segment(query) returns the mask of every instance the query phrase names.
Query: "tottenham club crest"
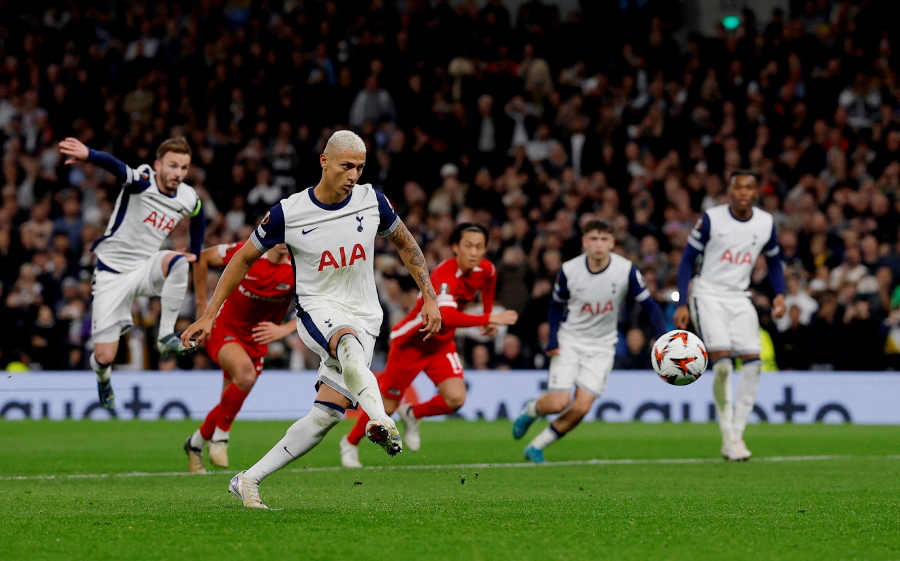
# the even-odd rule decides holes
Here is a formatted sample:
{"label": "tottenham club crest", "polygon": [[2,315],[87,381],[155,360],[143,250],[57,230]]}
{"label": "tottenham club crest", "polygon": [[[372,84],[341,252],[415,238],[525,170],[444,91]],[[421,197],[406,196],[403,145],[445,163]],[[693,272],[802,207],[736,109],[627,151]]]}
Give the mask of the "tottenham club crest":
{"label": "tottenham club crest", "polygon": [[359,224],[357,228],[358,233],[359,232],[363,232],[363,229],[362,222],[364,218],[365,217],[359,216],[357,214],[356,219]]}

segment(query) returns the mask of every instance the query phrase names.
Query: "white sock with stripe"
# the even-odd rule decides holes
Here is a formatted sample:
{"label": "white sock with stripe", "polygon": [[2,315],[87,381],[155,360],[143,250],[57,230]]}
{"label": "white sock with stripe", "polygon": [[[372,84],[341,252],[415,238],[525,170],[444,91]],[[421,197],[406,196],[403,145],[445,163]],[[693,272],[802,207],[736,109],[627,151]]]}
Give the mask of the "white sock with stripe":
{"label": "white sock with stripe", "polygon": [[111,376],[111,364],[103,364],[98,361],[94,353],[92,352],[89,358],[89,363],[91,368],[95,373],[99,382],[105,382],[109,380]]}
{"label": "white sock with stripe", "polygon": [[761,362],[758,358],[743,363],[740,378],[737,386],[734,417],[733,432],[734,439],[742,439],[744,431],[748,421],[749,416],[753,409],[758,391],[760,379],[761,367]]}
{"label": "white sock with stripe", "polygon": [[541,432],[531,441],[529,445],[537,449],[542,450],[554,442],[560,439],[565,433],[558,432],[551,424]]}
{"label": "white sock with stripe", "polygon": [[343,419],[344,413],[342,409],[334,404],[327,404],[317,401],[308,415],[294,423],[286,432],[285,436],[262,458],[253,466],[246,471],[246,477],[259,481],[279,470],[307,453],[322,441],[329,431]]}

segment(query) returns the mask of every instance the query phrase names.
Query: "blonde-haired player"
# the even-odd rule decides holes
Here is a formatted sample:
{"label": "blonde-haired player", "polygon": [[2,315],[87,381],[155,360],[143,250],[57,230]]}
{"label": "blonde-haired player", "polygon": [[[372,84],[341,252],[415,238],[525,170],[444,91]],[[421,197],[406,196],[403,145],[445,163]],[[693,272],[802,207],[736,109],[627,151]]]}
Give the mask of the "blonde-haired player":
{"label": "blonde-haired player", "polygon": [[[781,317],[785,311],[784,298],[785,284],[774,221],[771,214],[753,206],[759,194],[757,175],[749,171],[739,170],[733,173],[727,192],[729,203],[710,208],[699,220],[690,234],[678,270],[678,285],[680,304],[673,317],[675,327],[686,330],[690,317],[709,352],[715,375],[713,391],[722,437],[721,453],[727,461],[747,461],[752,455],[743,440],[744,429],[755,403],[760,377],[760,329],[758,316],[747,291],[754,265],[760,253],[764,254],[768,265],[769,277],[776,296],[773,300],[773,317]],[[733,354],[741,358],[743,364],[735,401],[732,397],[731,376],[733,369]],[[702,255],[702,261],[697,274],[693,277],[696,260]]]}
{"label": "blonde-haired player", "polygon": [[320,159],[322,174],[319,184],[286,198],[272,208],[244,246],[234,256],[225,269],[205,314],[181,335],[185,345],[200,343],[207,337],[221,305],[246,274],[252,264],[277,243],[286,243],[294,263],[297,330],[304,343],[321,357],[316,398],[310,413],[289,428],[285,436],[252,467],[233,476],[229,489],[249,508],[267,508],[259,496],[259,482],[314,448],[343,417],[346,409],[359,404],[371,419],[366,430],[369,439],[383,447],[392,456],[403,449],[397,427],[386,413],[376,379],[369,367],[383,316],[374,281],[374,245],[376,233],[386,237],[398,248],[401,258],[424,295],[421,332],[429,339],[441,328],[441,317],[423,253],[384,195],[368,184],[356,185],[366,161],[366,146],[360,137],[349,131],[338,131],[330,138]]}

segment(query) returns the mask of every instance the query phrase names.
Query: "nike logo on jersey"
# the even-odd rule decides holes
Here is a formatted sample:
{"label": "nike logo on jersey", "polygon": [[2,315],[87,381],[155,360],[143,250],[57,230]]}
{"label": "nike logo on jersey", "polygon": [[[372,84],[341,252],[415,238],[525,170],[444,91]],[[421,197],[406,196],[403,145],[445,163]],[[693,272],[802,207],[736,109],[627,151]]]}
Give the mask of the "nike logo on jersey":
{"label": "nike logo on jersey", "polygon": [[303,230],[301,231],[302,235],[306,235],[311,232],[317,229],[318,227],[307,230]]}
{"label": "nike logo on jersey", "polygon": [[358,393],[358,396],[362,396],[360,395],[367,389],[369,388],[367,387],[365,388]]}
{"label": "nike logo on jersey", "polygon": [[280,283],[276,285],[276,290],[289,290],[291,287],[291,285],[284,283]]}

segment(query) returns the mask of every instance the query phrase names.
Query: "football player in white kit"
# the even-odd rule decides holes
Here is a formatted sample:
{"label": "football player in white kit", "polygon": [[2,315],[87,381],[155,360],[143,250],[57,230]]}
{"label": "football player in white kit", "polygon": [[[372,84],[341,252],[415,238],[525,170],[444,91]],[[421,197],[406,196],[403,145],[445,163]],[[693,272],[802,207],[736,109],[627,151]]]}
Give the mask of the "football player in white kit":
{"label": "football player in white kit", "polygon": [[[747,291],[751,281],[751,274],[759,254],[764,254],[767,262],[770,281],[776,295],[772,304],[772,315],[777,318],[785,313],[784,296],[785,284],[773,216],[767,212],[753,206],[759,194],[757,175],[749,171],[739,170],[733,173],[728,190],[729,203],[711,208],[701,217],[690,234],[678,270],[678,287],[680,302],[672,320],[677,328],[686,329],[691,318],[707,348],[715,375],[713,391],[723,442],[721,452],[726,461],[747,461],[752,455],[744,443],[743,435],[750,413],[754,406],[759,385],[761,344],[759,318]],[[737,388],[737,400],[732,399],[733,354],[742,359],[741,375]],[[694,277],[695,262],[702,255],[702,261]]]}
{"label": "football player in white kit", "polygon": [[547,353],[551,357],[547,392],[528,402],[514,423],[513,437],[520,440],[538,417],[562,412],[559,416],[526,446],[524,453],[529,462],[544,463],[543,449],[574,429],[589,411],[594,401],[601,396],[613,365],[618,337],[618,321],[621,308],[627,297],[640,304],[649,317],[657,338],[666,332],[663,313],[645,285],[641,274],[628,259],[612,252],[615,242],[612,226],[604,220],[590,220],[584,225],[582,239],[585,253],[564,263],[557,275],[548,316],[550,331]]}
{"label": "football player in white kit", "polygon": [[398,248],[401,258],[426,299],[421,314],[425,340],[440,331],[441,318],[423,253],[384,195],[369,185],[356,183],[365,166],[366,148],[362,139],[351,131],[337,131],[331,136],[321,157],[322,179],[316,186],[290,196],[271,208],[247,243],[237,252],[225,269],[205,314],[182,334],[184,345],[199,344],[207,337],[220,307],[257,259],[276,244],[286,243],[291,253],[296,279],[297,330],[304,343],[321,357],[316,399],[310,413],[289,428],[285,436],[257,464],[233,477],[229,489],[249,508],[267,508],[259,498],[259,481],[313,449],[342,418],[346,409],[360,405],[371,419],[366,428],[367,437],[384,448],[392,457],[403,449],[395,423],[386,414],[376,378],[369,368],[383,316],[374,281],[374,244],[376,233],[388,238]]}
{"label": "football player in white kit", "polygon": [[[205,231],[205,218],[199,196],[192,187],[183,183],[191,162],[191,148],[183,136],[164,141],[158,148],[153,166],[144,164],[134,169],[109,154],[91,149],[75,138],[67,138],[59,143],[60,152],[69,157],[65,163],[71,165],[82,160],[93,163],[112,173],[122,186],[106,231],[91,247],[97,258],[92,285],[93,296],[91,333],[94,347],[89,362],[97,376],[100,405],[112,412],[115,398],[110,379],[111,365],[117,353],[119,338],[133,326],[131,307],[136,296],[159,296],[161,301],[158,349],[163,356],[194,352],[184,347],[173,331],[188,285],[188,263],[194,263],[202,248]],[[179,251],[160,251],[161,245],[172,230],[184,217],[190,217],[190,253]]]}

